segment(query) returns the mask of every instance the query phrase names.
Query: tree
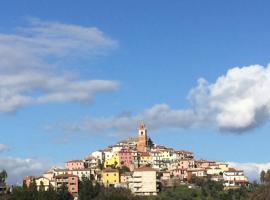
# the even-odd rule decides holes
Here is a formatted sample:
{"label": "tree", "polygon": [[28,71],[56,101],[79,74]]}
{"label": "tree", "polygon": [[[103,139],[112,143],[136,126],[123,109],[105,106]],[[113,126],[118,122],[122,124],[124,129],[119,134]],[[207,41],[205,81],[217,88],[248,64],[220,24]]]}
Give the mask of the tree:
{"label": "tree", "polygon": [[62,184],[60,188],[59,188],[57,192],[58,194],[58,200],[71,200],[72,198],[72,196],[68,190],[68,188],[66,184]]}
{"label": "tree", "polygon": [[99,195],[100,189],[100,188],[98,184],[93,184],[93,182],[88,178],[84,177],[83,176],[82,181],[79,182],[79,194],[80,200],[90,200],[94,198]]}
{"label": "tree", "polygon": [[8,176],[6,170],[2,170],[0,173],[0,183],[5,183],[7,176]]}
{"label": "tree", "polygon": [[265,176],[264,179],[265,183],[270,184],[270,169],[268,169],[266,173],[265,172]]}
{"label": "tree", "polygon": [[150,149],[154,146],[154,144],[151,138],[149,136],[148,141],[148,145]]}
{"label": "tree", "polygon": [[122,174],[127,172],[130,172],[130,170],[127,166],[122,166],[119,170],[121,175]]}
{"label": "tree", "polygon": [[35,178],[30,184],[28,190],[30,195],[30,199],[28,200],[32,199],[31,200],[33,199],[34,200],[38,199],[38,192],[36,183]]}
{"label": "tree", "polygon": [[264,170],[262,170],[260,174],[260,179],[261,183],[265,183],[265,178],[266,174]]}
{"label": "tree", "polygon": [[57,192],[55,190],[51,184],[50,184],[48,189],[49,190],[45,191],[44,196],[44,200],[58,200]]}

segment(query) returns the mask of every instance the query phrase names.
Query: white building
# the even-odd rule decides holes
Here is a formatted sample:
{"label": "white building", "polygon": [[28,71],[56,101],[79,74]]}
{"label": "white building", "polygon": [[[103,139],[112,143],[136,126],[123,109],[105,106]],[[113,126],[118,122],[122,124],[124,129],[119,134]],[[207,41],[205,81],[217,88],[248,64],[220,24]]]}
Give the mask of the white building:
{"label": "white building", "polygon": [[92,152],[91,155],[92,156],[98,159],[100,162],[101,164],[104,160],[104,155],[103,151],[99,150],[99,151]]}
{"label": "white building", "polygon": [[244,185],[248,183],[248,179],[247,178],[244,174],[243,170],[239,170],[232,168],[230,168],[226,171],[224,171],[223,176],[224,182],[224,186],[227,187],[238,187],[242,185]]}
{"label": "white building", "polygon": [[90,169],[75,169],[71,170],[65,169],[53,169],[54,176],[53,177],[65,174],[75,175],[78,176],[79,180],[82,180],[83,177],[85,177],[89,179],[94,178],[95,180],[97,179],[97,175],[94,170]]}
{"label": "white building", "polygon": [[114,151],[113,153],[111,148],[108,148],[103,150],[105,162],[107,160],[110,160],[114,155]]}
{"label": "white building", "polygon": [[132,175],[129,180],[129,187],[132,192],[136,195],[157,195],[158,191],[157,177],[157,173],[156,170],[150,167],[144,167],[135,169]]}

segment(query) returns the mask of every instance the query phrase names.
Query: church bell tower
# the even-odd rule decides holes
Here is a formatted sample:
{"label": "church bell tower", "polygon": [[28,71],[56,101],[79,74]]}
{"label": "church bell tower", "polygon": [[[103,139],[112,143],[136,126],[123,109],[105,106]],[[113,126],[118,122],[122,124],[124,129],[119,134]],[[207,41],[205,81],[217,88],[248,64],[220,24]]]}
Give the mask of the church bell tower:
{"label": "church bell tower", "polygon": [[138,135],[137,150],[141,152],[146,152],[147,150],[148,143],[147,130],[144,123],[141,123],[141,124],[138,131]]}

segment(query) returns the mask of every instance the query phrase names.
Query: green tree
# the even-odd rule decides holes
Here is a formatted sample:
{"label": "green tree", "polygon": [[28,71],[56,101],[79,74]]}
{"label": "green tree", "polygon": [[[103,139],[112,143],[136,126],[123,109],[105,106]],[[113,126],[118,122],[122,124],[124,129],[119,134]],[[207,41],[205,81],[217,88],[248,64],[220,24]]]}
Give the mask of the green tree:
{"label": "green tree", "polygon": [[38,192],[36,183],[35,178],[30,184],[28,189],[30,196],[29,194],[30,198],[29,200],[34,200],[38,199]]}
{"label": "green tree", "polygon": [[260,179],[261,183],[265,183],[265,176],[266,174],[264,170],[262,170],[260,174]]}
{"label": "green tree", "polygon": [[79,182],[79,194],[80,200],[90,200],[94,198],[99,195],[100,189],[100,188],[98,184],[93,184],[93,182],[88,178],[84,177],[83,176],[82,181]]}
{"label": "green tree", "polygon": [[58,200],[57,192],[55,190],[51,184],[50,184],[47,191],[46,190],[43,196],[44,200]]}
{"label": "green tree", "polygon": [[58,200],[69,200],[73,199],[73,198],[69,191],[68,192],[68,188],[66,184],[62,184],[58,190],[57,189],[58,196]]}

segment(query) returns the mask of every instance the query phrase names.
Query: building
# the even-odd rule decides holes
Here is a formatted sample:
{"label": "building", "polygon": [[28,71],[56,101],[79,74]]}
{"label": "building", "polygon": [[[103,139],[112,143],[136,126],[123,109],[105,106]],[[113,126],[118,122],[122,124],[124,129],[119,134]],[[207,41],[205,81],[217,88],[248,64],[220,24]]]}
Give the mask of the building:
{"label": "building", "polygon": [[54,169],[57,169],[55,168],[50,169],[52,170],[46,171],[47,172],[43,173],[43,177],[44,177],[50,180],[50,181],[54,179],[55,174],[54,173]]}
{"label": "building", "polygon": [[223,173],[225,171],[228,171],[229,167],[229,164],[225,163],[218,163],[218,166],[221,170],[222,168]]}
{"label": "building", "polygon": [[217,163],[215,161],[201,160],[196,160],[195,165],[197,168],[205,168],[205,169],[209,167],[211,165],[213,165]]}
{"label": "building", "polygon": [[119,184],[120,180],[119,172],[118,169],[107,168],[102,171],[102,181],[105,187],[113,187],[118,184]]}
{"label": "building", "polygon": [[133,173],[129,180],[129,187],[132,192],[136,195],[157,195],[158,191],[158,185],[157,174],[156,170],[150,167],[142,167],[140,168],[136,168]]}
{"label": "building", "polygon": [[118,152],[120,160],[120,164],[123,166],[127,166],[129,168],[133,167],[134,163],[134,159],[132,150],[129,148],[123,148]]}
{"label": "building", "polygon": [[204,168],[190,168],[192,169],[188,169],[187,172],[187,180],[190,181],[191,181],[191,180],[193,176],[200,177],[202,178],[207,176],[206,171]]}
{"label": "building", "polygon": [[40,190],[43,186],[43,188],[46,192],[49,188],[50,184],[51,184],[49,179],[44,177],[36,177],[35,180],[35,182],[37,186],[37,190]]}
{"label": "building", "polygon": [[55,177],[55,185],[56,189],[58,189],[64,184],[68,187],[68,191],[74,196],[77,196],[78,194],[78,183],[79,179],[78,176],[69,174],[61,174],[63,175],[59,175]]}
{"label": "building", "polygon": [[101,161],[95,157],[90,155],[86,157],[85,156],[84,164],[85,168],[89,168],[94,169],[98,168],[101,163]]}
{"label": "building", "polygon": [[104,163],[104,166],[105,168],[110,167],[116,167],[120,166],[120,158],[118,154],[119,153],[115,153],[110,159],[106,159]]}
{"label": "building", "polygon": [[141,152],[139,153],[140,155],[140,163],[139,161],[140,166],[149,165],[152,163],[152,158],[148,152]]}
{"label": "building", "polygon": [[69,170],[78,169],[82,169],[86,168],[84,166],[84,161],[82,160],[72,160],[65,163],[65,168]]}
{"label": "building", "polygon": [[87,169],[74,169],[70,170],[68,169],[64,169],[56,168],[58,169],[53,169],[54,177],[60,175],[68,174],[70,175],[74,175],[78,177],[80,181],[84,177],[90,179],[96,179],[97,173],[96,175],[95,171],[89,168]]}
{"label": "building", "polygon": [[92,156],[96,158],[97,158],[97,160],[101,163],[103,163],[105,159],[105,156],[103,151],[101,150],[97,150],[99,151],[92,152],[91,155]]}
{"label": "building", "polygon": [[131,176],[131,173],[130,172],[126,172],[121,174],[120,175],[120,186],[123,188],[128,188],[128,183]]}
{"label": "building", "polygon": [[148,141],[147,130],[144,123],[143,122],[140,126],[138,133],[137,151],[138,150],[140,152],[146,152],[147,150],[148,145]]}
{"label": "building", "polygon": [[223,176],[224,182],[224,186],[227,187],[238,187],[242,185],[246,185],[248,183],[248,179],[247,178],[244,174],[243,170],[238,170],[234,168],[230,168],[226,171],[224,171]]}
{"label": "building", "polygon": [[35,180],[35,176],[26,176],[24,177],[23,178],[23,184],[27,186],[28,187],[29,187],[31,183]]}
{"label": "building", "polygon": [[216,165],[211,165],[207,168],[206,169],[206,173],[209,175],[222,175],[223,174],[223,170],[220,168],[218,164],[214,164]]}
{"label": "building", "polygon": [[150,153],[149,151],[152,160],[151,163],[152,163],[152,167],[155,169],[160,170],[164,169],[166,167],[162,159],[161,152],[159,150],[155,149],[151,149]]}

